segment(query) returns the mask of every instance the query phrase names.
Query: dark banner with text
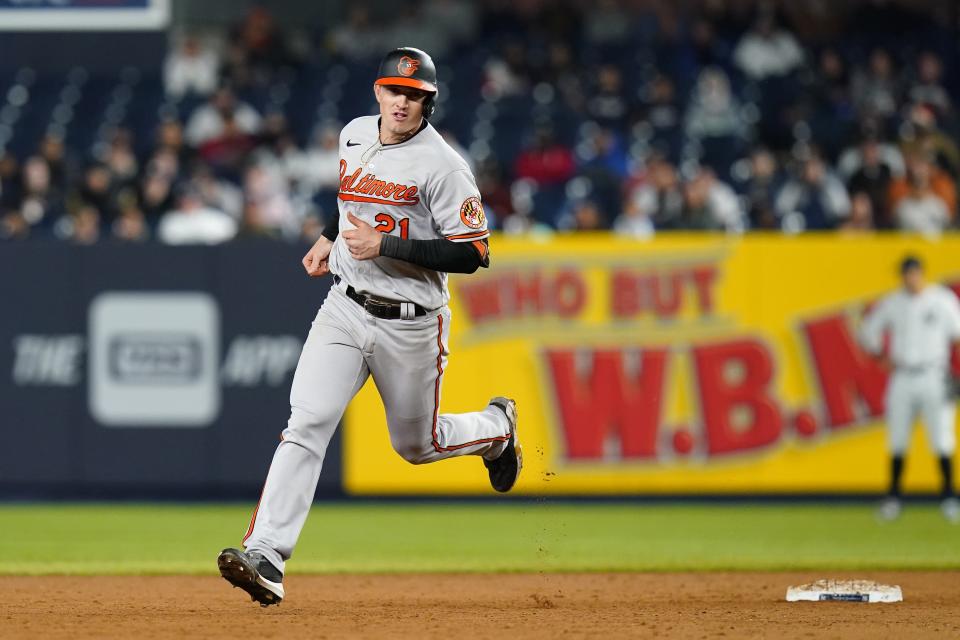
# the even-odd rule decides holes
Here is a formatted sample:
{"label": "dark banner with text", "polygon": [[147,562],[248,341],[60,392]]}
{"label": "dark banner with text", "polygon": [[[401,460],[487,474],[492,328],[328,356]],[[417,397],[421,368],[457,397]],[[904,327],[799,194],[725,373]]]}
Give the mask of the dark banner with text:
{"label": "dark banner with text", "polygon": [[[3,305],[0,324],[0,496],[66,495],[85,496],[256,497],[289,412],[289,387],[307,331],[329,287],[329,279],[307,279],[299,263],[305,248],[269,242],[242,242],[219,247],[101,246],[90,248],[54,244],[0,245],[0,299]],[[321,479],[320,493],[338,493],[340,482],[339,436],[329,452]]]}

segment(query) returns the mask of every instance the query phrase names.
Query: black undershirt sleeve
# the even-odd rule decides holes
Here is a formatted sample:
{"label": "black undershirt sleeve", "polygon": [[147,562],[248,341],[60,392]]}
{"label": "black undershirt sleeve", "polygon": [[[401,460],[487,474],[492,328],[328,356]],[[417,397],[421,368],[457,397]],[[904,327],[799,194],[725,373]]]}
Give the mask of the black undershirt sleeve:
{"label": "black undershirt sleeve", "polygon": [[337,239],[339,232],[339,210],[335,208],[333,217],[327,223],[321,235],[329,240],[333,242]]}
{"label": "black undershirt sleeve", "polygon": [[489,263],[486,250],[486,241],[481,241],[483,245],[483,257],[481,257],[481,250],[468,242],[459,243],[444,239],[422,240],[402,239],[396,236],[384,234],[380,245],[380,255],[401,260],[434,270],[449,273],[474,273],[480,266],[487,267]]}

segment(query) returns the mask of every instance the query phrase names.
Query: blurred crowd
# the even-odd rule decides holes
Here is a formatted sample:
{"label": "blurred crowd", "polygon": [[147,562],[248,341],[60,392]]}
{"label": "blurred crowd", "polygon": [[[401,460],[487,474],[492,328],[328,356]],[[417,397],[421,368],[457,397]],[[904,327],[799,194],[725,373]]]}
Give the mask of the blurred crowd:
{"label": "blurred crowd", "polygon": [[507,232],[608,229],[643,238],[668,230],[862,231],[899,229],[933,236],[958,225],[960,58],[960,10],[951,4],[863,0],[844,3],[743,0],[659,1],[427,0],[403,3],[391,20],[378,20],[375,4],[352,3],[344,23],[317,33],[285,33],[267,9],[256,7],[219,40],[192,33],[174,33],[162,75],[166,100],[182,108],[161,110],[152,139],[146,144],[121,122],[90,150],[70,148],[54,129],[38,141],[33,154],[0,154],[0,238],[54,237],[75,242],[158,240],[170,244],[222,242],[236,237],[267,236],[295,241],[316,239],[336,203],[338,134],[344,120],[364,113],[319,114],[297,130],[283,109],[259,109],[242,98],[247,87],[269,87],[276,77],[343,63],[373,68],[386,47],[416,45],[431,53],[442,71],[457,70],[455,87],[443,83],[436,125],[473,166],[490,221]]}

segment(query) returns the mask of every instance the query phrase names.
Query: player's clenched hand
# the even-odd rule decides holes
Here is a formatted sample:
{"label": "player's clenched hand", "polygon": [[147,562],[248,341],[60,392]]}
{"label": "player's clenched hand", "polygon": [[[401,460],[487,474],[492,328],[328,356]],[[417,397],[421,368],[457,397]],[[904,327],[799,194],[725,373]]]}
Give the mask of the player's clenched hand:
{"label": "player's clenched hand", "polygon": [[346,217],[357,229],[345,231],[341,234],[352,256],[358,260],[368,260],[379,256],[382,234],[375,230],[372,226],[348,212]]}
{"label": "player's clenched hand", "polygon": [[321,236],[303,258],[302,263],[308,275],[312,277],[319,277],[324,275],[329,272],[329,256],[333,243],[325,237]]}

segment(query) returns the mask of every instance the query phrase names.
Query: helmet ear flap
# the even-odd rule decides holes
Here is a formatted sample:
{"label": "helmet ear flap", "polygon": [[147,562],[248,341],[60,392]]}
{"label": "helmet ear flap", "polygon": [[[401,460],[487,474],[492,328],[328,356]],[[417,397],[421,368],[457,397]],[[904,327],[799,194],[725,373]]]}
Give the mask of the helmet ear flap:
{"label": "helmet ear flap", "polygon": [[435,110],[435,106],[436,94],[432,94],[423,102],[423,118],[429,119],[433,114]]}

